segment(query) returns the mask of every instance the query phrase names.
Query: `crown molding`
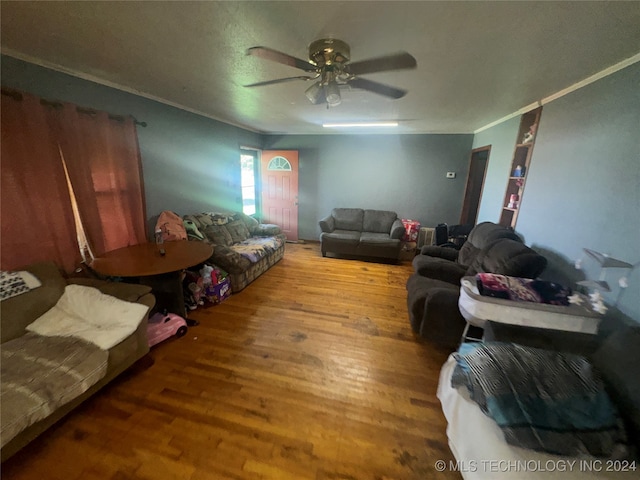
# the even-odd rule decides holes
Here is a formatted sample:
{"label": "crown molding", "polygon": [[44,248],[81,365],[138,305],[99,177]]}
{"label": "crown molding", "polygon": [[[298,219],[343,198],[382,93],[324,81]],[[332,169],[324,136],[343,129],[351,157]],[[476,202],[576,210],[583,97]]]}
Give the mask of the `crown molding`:
{"label": "crown molding", "polygon": [[515,112],[488,124],[472,132],[476,134],[481,132],[515,117],[519,116],[538,107],[549,103],[568,94],[578,90],[586,86],[640,61],[640,53],[637,54],[607,68],[580,81],[564,89],[522,108]]}

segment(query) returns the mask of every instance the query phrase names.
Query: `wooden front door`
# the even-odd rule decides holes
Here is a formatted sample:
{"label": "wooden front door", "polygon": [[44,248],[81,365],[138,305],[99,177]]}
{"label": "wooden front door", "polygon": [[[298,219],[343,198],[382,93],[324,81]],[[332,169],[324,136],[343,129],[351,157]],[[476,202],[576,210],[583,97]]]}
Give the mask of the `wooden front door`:
{"label": "wooden front door", "polygon": [[487,146],[472,150],[466,188],[460,220],[459,224],[474,224],[476,223],[479,206],[482,193],[491,146]]}
{"label": "wooden front door", "polygon": [[298,241],[298,151],[263,151],[261,158],[261,197],[262,219],[263,223],[271,223],[280,226],[288,241]]}

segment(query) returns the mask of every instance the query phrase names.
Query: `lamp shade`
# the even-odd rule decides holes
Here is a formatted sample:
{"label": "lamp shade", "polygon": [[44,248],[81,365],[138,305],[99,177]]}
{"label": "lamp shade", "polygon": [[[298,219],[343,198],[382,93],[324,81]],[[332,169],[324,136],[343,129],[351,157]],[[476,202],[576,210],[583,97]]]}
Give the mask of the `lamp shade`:
{"label": "lamp shade", "polygon": [[319,103],[322,96],[322,88],[320,82],[316,82],[309,87],[305,92],[306,97],[311,101],[311,103],[315,104]]}
{"label": "lamp shade", "polygon": [[329,106],[332,107],[339,105],[341,102],[341,97],[337,83],[334,81],[332,81],[327,84],[325,88],[325,92],[326,100]]}

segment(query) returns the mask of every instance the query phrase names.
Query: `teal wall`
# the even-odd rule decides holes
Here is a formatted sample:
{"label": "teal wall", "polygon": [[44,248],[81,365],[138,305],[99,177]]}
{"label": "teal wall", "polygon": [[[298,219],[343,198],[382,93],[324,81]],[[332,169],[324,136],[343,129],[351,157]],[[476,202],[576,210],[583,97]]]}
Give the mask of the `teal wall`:
{"label": "teal wall", "polygon": [[[413,218],[430,227],[441,222],[455,224],[459,218],[471,148],[492,145],[478,221],[498,221],[519,122],[516,117],[475,135],[335,135],[293,136],[261,135],[121,91],[3,56],[2,61],[2,84],[48,98],[62,100],[118,114],[130,114],[149,125],[138,129],[147,204],[147,216],[152,218],[163,210],[172,210],[181,214],[220,208],[239,210],[241,206],[239,183],[239,146],[273,149],[297,149],[300,153],[300,238],[315,239],[319,236],[317,221],[337,206],[389,209],[406,218]],[[582,255],[582,247],[592,248],[633,263],[640,261],[640,131],[639,63],[545,105],[516,229],[528,243],[552,259],[548,275],[578,276],[571,264]],[[620,304],[622,312],[640,321],[640,268],[633,272]],[[586,273],[592,278],[598,275],[586,260]],[[446,171],[457,172],[456,180],[445,179]],[[612,276],[614,287],[618,277]]]}
{"label": "teal wall", "polygon": [[[152,221],[164,209],[183,214],[216,209],[241,210],[241,195],[239,185],[239,146],[300,150],[300,184],[299,237],[305,239],[317,239],[319,235],[318,220],[328,214],[335,206],[355,206],[395,210],[400,216],[419,220],[425,225],[433,226],[441,222],[458,223],[473,135],[433,135],[371,136],[344,135],[296,136],[265,136],[197,115],[141,97],[8,57],[2,56],[2,85],[26,91],[46,98],[66,101],[116,114],[129,114],[147,123],[147,127],[137,127],[143,167],[148,218]],[[455,171],[458,176],[452,180],[444,178],[447,171]]]}
{"label": "teal wall", "polygon": [[474,136],[473,149],[485,146],[491,145],[491,149],[485,179],[482,196],[478,212],[477,222],[489,221],[497,223],[499,219],[506,187],[510,171],[516,138],[519,128],[520,118],[519,116],[502,123],[492,128],[479,133]]}
{"label": "teal wall", "polygon": [[210,210],[217,207],[232,210],[241,210],[239,149],[240,145],[261,147],[262,137],[258,134],[135,95],[34,65],[2,55],[1,74],[2,85],[31,93],[48,99],[66,101],[79,105],[106,111],[113,114],[132,115],[141,122],[147,122],[147,127],[138,126],[138,135],[144,174],[147,217],[152,218],[164,210],[172,210],[181,214]]}
{"label": "teal wall", "polygon": [[[434,226],[442,222],[453,224],[458,223],[461,209],[473,135],[293,135],[283,136],[267,135],[264,144],[265,149],[295,149],[299,151],[300,165],[300,179],[299,236],[305,239],[318,239],[320,232],[317,221],[326,216],[336,207],[363,208],[394,210],[400,217],[419,220],[423,226]],[[456,179],[446,179],[447,171],[457,172]]]}
{"label": "teal wall", "polygon": [[[640,62],[626,68],[543,106],[543,110],[516,229],[529,245],[545,253],[552,262],[549,272],[574,277],[585,272],[590,279],[596,279],[600,272],[594,262],[585,259],[583,272],[576,272],[572,266],[575,260],[583,256],[582,247],[599,251],[633,264],[640,261],[640,106]],[[473,146],[492,144],[490,164],[483,196],[479,221],[497,221],[506,184],[519,119],[514,119],[477,134]],[[625,314],[640,322],[640,266],[629,277],[629,287],[622,295],[619,308]],[[607,298],[614,302],[619,292],[617,282],[621,272],[609,269],[606,279],[614,288]]]}

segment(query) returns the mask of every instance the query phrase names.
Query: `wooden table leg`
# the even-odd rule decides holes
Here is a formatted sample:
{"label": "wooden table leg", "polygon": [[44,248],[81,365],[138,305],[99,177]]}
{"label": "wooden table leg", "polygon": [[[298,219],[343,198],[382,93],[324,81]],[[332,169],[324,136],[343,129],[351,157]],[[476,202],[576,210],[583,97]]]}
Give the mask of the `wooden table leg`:
{"label": "wooden table leg", "polygon": [[169,313],[174,313],[181,316],[186,319],[187,317],[187,311],[185,305],[182,283],[182,271],[156,275],[140,277],[139,280],[141,284],[147,285],[152,288],[152,292],[156,297],[156,308],[161,312],[165,310]]}

